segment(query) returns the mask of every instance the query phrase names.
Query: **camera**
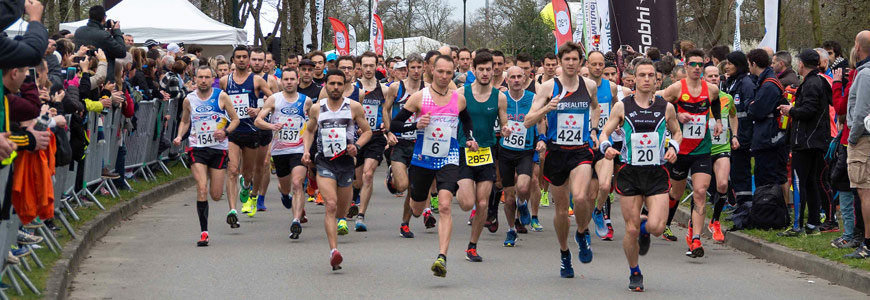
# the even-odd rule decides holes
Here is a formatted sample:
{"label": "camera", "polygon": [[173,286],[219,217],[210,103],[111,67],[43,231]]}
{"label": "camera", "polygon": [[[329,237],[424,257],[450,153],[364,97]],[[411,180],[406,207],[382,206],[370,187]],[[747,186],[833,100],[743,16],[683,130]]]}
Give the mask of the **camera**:
{"label": "camera", "polygon": [[92,57],[96,56],[96,54],[97,50],[95,50],[91,49],[93,50],[88,50],[87,49],[86,54],[88,57]]}
{"label": "camera", "polygon": [[110,19],[108,19],[105,24],[107,30],[112,30],[114,26],[115,22],[114,20]]}

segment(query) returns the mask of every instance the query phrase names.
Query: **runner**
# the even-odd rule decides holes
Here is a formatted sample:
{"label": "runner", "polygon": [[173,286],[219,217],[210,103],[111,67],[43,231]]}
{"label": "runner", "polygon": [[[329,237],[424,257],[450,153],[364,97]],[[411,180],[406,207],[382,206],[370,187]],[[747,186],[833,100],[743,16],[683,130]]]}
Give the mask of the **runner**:
{"label": "runner", "polygon": [[[323,86],[325,81],[325,76],[324,78],[325,70],[325,65],[327,57],[322,51],[317,50],[309,53],[308,57],[314,64],[314,71],[312,79],[316,86]],[[322,99],[321,97],[316,99]]]}
{"label": "runner", "polygon": [[[466,253],[466,259],[472,262],[481,262],[482,258],[477,254],[477,244],[485,222],[488,218],[489,205],[493,205],[490,197],[497,174],[493,147],[497,146],[497,139],[492,124],[498,124],[504,134],[509,136],[510,130],[505,125],[507,121],[506,109],[507,105],[506,96],[491,85],[493,76],[494,56],[487,52],[478,52],[473,60],[472,65],[476,78],[475,82],[459,89],[457,92],[465,96],[468,113],[478,119],[472,129],[473,138],[469,140],[475,140],[479,149],[475,150],[464,147],[460,147],[459,177],[457,199],[464,210],[475,208],[477,212],[472,221],[472,227],[470,239]],[[464,145],[468,136],[460,129],[458,140],[460,145]],[[495,202],[495,210],[499,202]]]}
{"label": "runner", "polygon": [[[365,119],[365,114],[360,103],[343,96],[346,86],[350,84],[341,67],[351,66],[348,71],[352,72],[352,60],[339,60],[340,70],[329,70],[326,76],[327,83],[324,90],[328,91],[328,98],[322,99],[309,109],[309,117],[303,139],[305,150],[302,157],[302,163],[315,163],[317,170],[317,182],[326,206],[324,224],[330,249],[330,261],[333,271],[341,269],[342,256],[337,249],[337,237],[338,229],[336,218],[342,221],[351,199],[351,187],[354,170],[354,158],[361,146],[366,144],[371,136],[371,129]],[[316,136],[317,154],[312,160],[309,150]],[[360,131],[359,138],[353,139],[358,127]]]}
{"label": "runner", "polygon": [[[456,179],[459,174],[459,162],[460,156],[459,143],[456,137],[459,123],[462,122],[464,134],[470,137],[464,145],[473,151],[479,150],[471,134],[472,123],[471,117],[466,110],[466,101],[463,95],[449,88],[455,64],[449,56],[439,55],[435,60],[435,77],[434,84],[412,95],[398,114],[391,122],[391,132],[398,133],[417,131],[417,137],[409,171],[412,215],[419,217],[423,214],[426,224],[435,224],[431,209],[425,206],[430,186],[434,179],[437,183],[439,197],[444,203],[440,210],[441,221],[438,228],[439,240],[439,254],[431,268],[435,276],[446,277],[446,256],[452,231],[451,202],[457,187]],[[419,116],[415,123],[405,123],[414,112]],[[464,204],[460,202],[460,207],[467,211],[473,203]]]}
{"label": "runner", "polygon": [[[737,138],[738,123],[737,114],[733,98],[728,94],[720,90],[719,95],[721,106],[721,116],[726,116],[726,118],[722,118],[723,129],[720,134],[711,136],[711,159],[713,163],[713,177],[711,180],[716,183],[716,188],[711,198],[714,205],[713,215],[711,221],[708,225],[708,229],[712,234],[714,240],[720,242],[724,242],[724,237],[719,220],[730,190],[729,188],[730,164],[730,150],[740,145],[731,139]],[[720,79],[718,67],[713,66],[709,66],[704,69],[704,77],[705,81],[719,87]],[[712,123],[709,127],[714,127]]]}
{"label": "runner", "polygon": [[573,195],[575,218],[577,225],[575,240],[579,246],[579,258],[582,263],[592,262],[591,238],[586,225],[590,222],[592,206],[588,192],[588,184],[592,175],[593,148],[597,147],[597,128],[590,128],[589,124],[598,124],[599,110],[596,94],[597,89],[595,82],[579,76],[580,65],[583,59],[581,47],[574,42],[567,42],[560,47],[558,56],[562,67],[562,76],[546,82],[538,88],[533,107],[524,120],[524,125],[529,128],[538,123],[546,114],[548,122],[546,139],[547,143],[547,153],[542,172],[545,179],[550,183],[556,208],[554,223],[561,252],[561,277],[566,278],[573,278],[574,274],[567,242],[570,227],[568,214],[569,194]]}
{"label": "runner", "polygon": [[[604,222],[607,228],[607,234],[600,239],[608,241],[613,239],[614,231],[611,220],[611,211],[612,197],[608,197],[604,203],[600,202],[597,203],[597,210],[603,210]],[[618,82],[617,69],[616,64],[610,61],[605,61],[604,69],[602,77],[613,83]],[[622,129],[618,127],[611,136],[612,143],[615,149],[621,149],[624,139],[624,133]],[[627,96],[632,94],[631,89],[618,85],[617,86],[617,94],[615,102],[619,102]],[[616,169],[622,164],[621,160],[618,158],[614,160],[614,169]]]}
{"label": "runner", "polygon": [[[592,216],[596,229],[596,235],[600,238],[605,238],[609,232],[608,227],[605,221],[605,215],[609,215],[609,208],[611,200],[610,195],[612,184],[612,176],[615,164],[613,159],[606,159],[603,153],[597,149],[593,149],[594,155],[593,164],[594,168],[589,190],[590,194],[590,199],[595,199],[596,205],[592,212]],[[600,51],[594,50],[589,53],[586,66],[589,70],[589,79],[593,80],[597,85],[597,92],[600,116],[597,127],[600,130],[607,121],[609,117],[612,106],[619,101],[618,94],[618,88],[616,84],[602,77],[604,73],[605,63],[604,55]],[[609,137],[608,142],[617,143],[611,139],[614,137]]]}
{"label": "runner", "polygon": [[[535,85],[536,85],[536,91],[539,91],[542,84],[556,77],[556,72],[559,66],[559,59],[554,53],[548,53],[543,60],[541,74],[537,77]],[[540,198],[541,206],[548,207],[550,206],[549,188],[549,182],[543,177],[541,164],[542,166],[545,159],[542,154],[545,149],[543,150],[539,150],[539,165],[535,174],[541,189]],[[539,123],[539,130],[542,130],[546,128],[546,116]],[[543,141],[540,138],[539,141]]]}
{"label": "runner", "polygon": [[[259,187],[253,184],[254,174],[259,174],[263,164],[254,162],[263,162],[266,158],[266,148],[259,147],[264,141],[253,124],[253,118],[257,117],[259,95],[271,96],[272,92],[267,82],[261,77],[250,72],[248,63],[250,51],[246,46],[239,46],[234,49],[233,56],[233,62],[236,67],[234,71],[221,79],[220,84],[230,97],[234,109],[240,120],[240,126],[228,136],[229,142],[228,150],[229,158],[228,169],[229,177],[227,185],[227,191],[229,200],[235,203],[237,194],[243,205],[241,211],[251,217],[255,215],[257,210],[253,208],[252,193],[255,195]],[[242,177],[239,177],[240,165]],[[242,79],[241,84],[236,79]],[[239,187],[241,181],[243,187]]]}
{"label": "runner", "polygon": [[[355,226],[355,230],[361,232],[367,231],[367,227],[364,222],[366,213],[373,191],[373,178],[375,170],[381,163],[387,142],[384,133],[385,129],[384,116],[390,113],[384,113],[384,103],[386,86],[378,82],[375,76],[377,64],[377,55],[372,52],[364,52],[360,58],[364,76],[359,81],[365,93],[362,105],[365,112],[365,117],[372,129],[372,138],[359,152],[356,162],[356,177],[361,185],[359,209]],[[355,184],[355,189],[360,186]]]}
{"label": "runner", "polygon": [[[315,103],[320,95],[321,90],[321,86],[312,79],[315,72],[316,65],[311,59],[304,59],[299,62],[298,73],[300,78],[299,82],[298,93],[304,94],[313,103]],[[317,190],[316,179],[316,173],[313,166],[309,166],[307,182],[308,182],[306,191],[308,195],[308,202],[315,202],[316,188]],[[302,222],[305,223],[306,219],[303,214]],[[311,151],[315,151],[312,155],[316,154],[316,148]],[[319,202],[318,204],[322,204],[322,197]]]}
{"label": "runner", "polygon": [[[191,127],[193,129],[188,139],[190,146],[191,171],[197,185],[197,202],[196,207],[201,230],[201,237],[196,246],[208,246],[209,240],[208,227],[208,196],[211,195],[212,200],[219,201],[222,197],[225,172],[227,164],[227,135],[235,130],[239,124],[239,120],[234,110],[229,109],[232,105],[229,96],[220,90],[211,87],[214,80],[214,73],[206,64],[197,68],[196,79],[197,90],[188,94],[183,103],[183,112],[176,138],[172,141],[176,146],[180,145],[184,136]],[[239,224],[234,202],[228,201],[230,210],[227,216],[227,223],[233,228],[239,228]],[[225,119],[228,115],[231,121],[228,125]]]}
{"label": "runner", "polygon": [[[258,153],[264,152],[262,164],[259,168],[255,168],[255,176],[254,181],[257,186],[251,196],[256,195],[256,211],[267,211],[265,204],[265,195],[269,185],[271,177],[271,156],[270,152],[273,132],[270,130],[258,130],[260,137],[260,141]],[[251,49],[250,60],[252,73],[263,78],[268,84],[270,91],[274,94],[280,91],[278,80],[276,76],[271,74],[274,69],[274,62],[271,57],[271,53],[267,53],[261,48],[255,47]],[[258,103],[258,107],[262,107],[266,97],[261,94]]]}
{"label": "runner", "polygon": [[[303,94],[297,93],[298,73],[295,69],[283,69],[282,74],[282,84],[283,92],[274,94],[267,99],[254,124],[259,128],[270,132],[274,131],[276,135],[271,144],[271,154],[276,166],[276,173],[279,179],[278,188],[281,195],[282,204],[288,209],[293,209],[293,220],[291,224],[291,230],[290,239],[298,239],[302,231],[301,224],[304,207],[304,191],[303,186],[307,169],[301,162],[304,146],[301,134],[306,117],[305,112],[309,110],[313,103]],[[270,121],[265,120],[271,114]]]}
{"label": "runner", "polygon": [[[387,140],[391,147],[390,156],[391,163],[387,178],[387,187],[393,192],[403,192],[407,191],[409,183],[408,169],[411,165],[412,155],[417,136],[417,132],[413,130],[400,133],[387,132]],[[407,78],[390,87],[385,96],[384,109],[385,123],[396,117],[413,94],[425,88],[422,78],[423,66],[423,59],[419,54],[414,53],[406,57],[408,73]],[[410,200],[412,196],[408,192],[405,197],[403,208],[402,222],[400,226],[400,235],[405,238],[413,238],[414,234],[410,231],[409,226],[411,214]],[[412,116],[404,123],[413,124],[416,116]],[[434,223],[428,225],[427,228],[434,227]]]}
{"label": "runner", "polygon": [[535,94],[523,88],[529,83],[524,69],[516,66],[507,70],[507,79],[510,89],[505,94],[509,99],[507,103],[507,128],[511,133],[504,134],[499,144],[498,161],[500,177],[505,190],[505,201],[504,209],[509,228],[503,246],[510,247],[516,246],[517,232],[514,225],[518,217],[520,225],[532,225],[533,229],[537,230],[534,225],[537,224],[537,214],[531,214],[529,210],[530,189],[536,132],[536,125],[526,129],[523,122],[533,103]]}
{"label": "runner", "polygon": [[508,90],[508,86],[505,79],[505,56],[503,52],[498,50],[491,51],[493,59],[493,63],[492,70],[493,74],[492,81],[491,85],[496,88],[503,92]]}
{"label": "runner", "polygon": [[[704,253],[700,237],[704,223],[705,215],[706,194],[712,174],[711,151],[711,134],[716,137],[721,133],[722,125],[720,118],[720,109],[710,109],[710,107],[720,108],[719,89],[715,85],[705,82],[701,78],[704,61],[704,52],[698,49],[686,52],[686,62],[688,77],[667,87],[662,93],[663,98],[677,106],[677,118],[682,125],[682,137],[676,162],[668,165],[671,180],[670,205],[668,224],[672,220],[680,201],[683,197],[687,183],[686,179],[691,171],[693,194],[692,218],[686,238],[689,250],[686,254],[693,258],[703,257]],[[716,122],[713,129],[709,129],[708,117],[711,113]]]}
{"label": "runner", "polygon": [[466,82],[466,78],[473,78],[473,75],[470,68],[471,68],[472,54],[470,49],[462,47],[458,52],[458,67],[455,76],[454,83],[457,85],[464,85]]}
{"label": "runner", "polygon": [[[614,105],[609,119],[605,124],[599,137],[601,141],[600,149],[609,160],[620,156],[626,163],[619,168],[616,177],[616,191],[621,195],[620,202],[626,226],[625,234],[623,238],[623,246],[630,270],[630,279],[629,290],[639,292],[644,290],[642,273],[638,263],[638,255],[646,255],[650,246],[650,234],[657,236],[663,233],[667,211],[668,172],[663,165],[665,161],[672,163],[677,160],[681,135],[674,108],[665,100],[659,96],[655,96],[655,68],[651,60],[643,59],[636,66],[638,93],[625,98]],[[620,151],[613,147],[608,137],[620,126],[628,137]],[[671,139],[666,145],[665,131],[671,132]],[[641,210],[645,206],[648,211],[647,216],[641,216]]]}
{"label": "runner", "polygon": [[[531,221],[530,226],[533,230],[539,232],[544,230],[538,219],[539,207],[541,204],[543,193],[538,193],[540,186],[539,180],[540,176],[540,161],[538,151],[533,151],[532,163],[532,171],[531,180],[529,185],[530,191],[530,205]],[[517,55],[517,66],[522,69],[526,80],[524,84],[525,90],[531,92],[534,98],[536,83],[534,79],[533,68],[530,55],[526,53],[521,53]],[[534,138],[539,134],[543,134],[545,126],[541,126],[536,124],[537,131],[531,131]],[[534,148],[538,148],[536,144],[533,144]]]}

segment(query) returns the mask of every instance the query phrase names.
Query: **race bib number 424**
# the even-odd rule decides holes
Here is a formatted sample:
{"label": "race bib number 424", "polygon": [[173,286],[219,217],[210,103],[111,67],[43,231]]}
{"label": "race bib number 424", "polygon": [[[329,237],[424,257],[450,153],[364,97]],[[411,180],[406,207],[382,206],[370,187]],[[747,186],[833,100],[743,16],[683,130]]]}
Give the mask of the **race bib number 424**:
{"label": "race bib number 424", "polygon": [[583,114],[559,113],[557,119],[557,134],[555,144],[570,146],[578,146],[584,144],[583,136],[584,134],[584,125]]}

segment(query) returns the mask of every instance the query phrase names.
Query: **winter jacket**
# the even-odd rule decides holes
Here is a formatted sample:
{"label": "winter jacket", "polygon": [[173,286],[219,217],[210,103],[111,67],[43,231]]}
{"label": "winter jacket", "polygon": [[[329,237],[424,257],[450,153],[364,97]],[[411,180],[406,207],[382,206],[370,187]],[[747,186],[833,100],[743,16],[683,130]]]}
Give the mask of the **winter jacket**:
{"label": "winter jacket", "polygon": [[847,115],[847,123],[851,129],[848,140],[850,144],[857,144],[860,137],[870,135],[870,131],[867,131],[864,124],[864,120],[870,113],[870,63],[866,63],[870,58],[861,61],[861,66],[857,68],[857,74],[854,79],[851,87],[849,91]]}
{"label": "winter jacket", "polygon": [[740,148],[745,149],[749,149],[751,145],[753,134],[753,128],[752,121],[747,114],[750,103],[754,98],[755,88],[755,83],[749,78],[747,74],[739,74],[731,77],[723,84],[723,91],[727,93],[733,97],[738,118],[738,130],[737,137],[740,144]]}
{"label": "winter jacket", "polygon": [[[103,50],[106,55],[108,61],[114,62],[116,58],[124,58],[126,55],[126,46],[124,42],[124,34],[118,29],[113,29],[110,34],[99,22],[93,20],[89,20],[85,26],[80,27],[75,31],[74,38],[77,49],[82,46],[94,46]],[[107,74],[114,74],[114,63],[108,65]]]}
{"label": "winter jacket", "polygon": [[750,102],[748,112],[749,119],[753,122],[752,150],[755,151],[777,147],[785,144],[785,132],[778,129],[778,120],[781,115],[777,107],[782,104],[786,104],[782,95],[783,91],[773,82],[763,82],[769,78],[775,79],[775,75],[772,68],[768,67],[758,75],[754,97]]}
{"label": "winter jacket", "polygon": [[27,30],[20,41],[13,40],[4,36],[0,36],[0,69],[5,69],[34,66],[40,63],[48,46],[48,34],[44,25],[37,21],[28,22]]}
{"label": "winter jacket", "polygon": [[831,137],[829,108],[832,103],[832,87],[825,78],[821,76],[818,70],[812,70],[804,77],[804,81],[798,88],[795,95],[795,105],[791,109],[788,114],[792,119],[791,129],[789,138],[792,151],[815,149],[827,151]]}
{"label": "winter jacket", "polygon": [[780,81],[783,86],[786,87],[792,85],[796,86],[800,84],[800,82],[795,71],[791,68],[787,68],[786,70],[781,73],[778,74],[777,77]]}

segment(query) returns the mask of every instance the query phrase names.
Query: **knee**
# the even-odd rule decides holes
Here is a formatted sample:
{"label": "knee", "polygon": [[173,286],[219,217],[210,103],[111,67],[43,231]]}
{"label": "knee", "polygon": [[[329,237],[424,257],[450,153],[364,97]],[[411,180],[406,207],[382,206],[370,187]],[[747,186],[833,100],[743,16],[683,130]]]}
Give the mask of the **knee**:
{"label": "knee", "polygon": [[721,182],[717,183],[717,191],[719,190],[723,190],[727,191],[728,187],[728,183],[727,180],[724,180],[724,182]]}
{"label": "knee", "polygon": [[364,183],[369,184],[371,184],[373,181],[374,171],[372,170],[368,170],[363,172],[363,179]]}
{"label": "knee", "polygon": [[516,192],[522,197],[528,197],[528,196],[530,192],[530,188],[528,184],[524,184],[526,185],[518,186],[516,188]]}
{"label": "knee", "polygon": [[215,192],[211,193],[211,197],[213,201],[217,201],[221,200],[222,196],[222,194],[219,190],[218,192]]}
{"label": "knee", "polygon": [[337,211],[337,205],[334,200],[332,201],[327,201],[325,198],[324,200],[326,213],[332,215],[336,215]]}
{"label": "knee", "polygon": [[203,199],[209,194],[207,186],[203,186],[205,185],[201,186],[197,186],[197,194]]}
{"label": "knee", "polygon": [[665,227],[663,223],[657,223],[647,222],[646,224],[646,228],[647,232],[655,236],[660,236],[663,232]]}
{"label": "knee", "polygon": [[396,180],[394,177],[394,188],[399,192],[404,192],[407,190],[408,186],[408,185],[407,181]]}
{"label": "knee", "polygon": [[631,226],[626,226],[625,231],[626,236],[632,238],[632,239],[636,239],[638,236],[640,231],[638,227],[633,225]]}
{"label": "knee", "polygon": [[444,215],[450,215],[451,213],[451,208],[449,205],[445,205],[443,206],[439,205],[438,210],[439,208],[439,214]]}
{"label": "knee", "polygon": [[293,179],[291,183],[293,188],[296,189],[300,189],[303,187],[304,179]]}
{"label": "knee", "polygon": [[228,176],[230,176],[231,179],[237,177],[239,174],[239,167],[237,166],[228,166],[227,170]]}

